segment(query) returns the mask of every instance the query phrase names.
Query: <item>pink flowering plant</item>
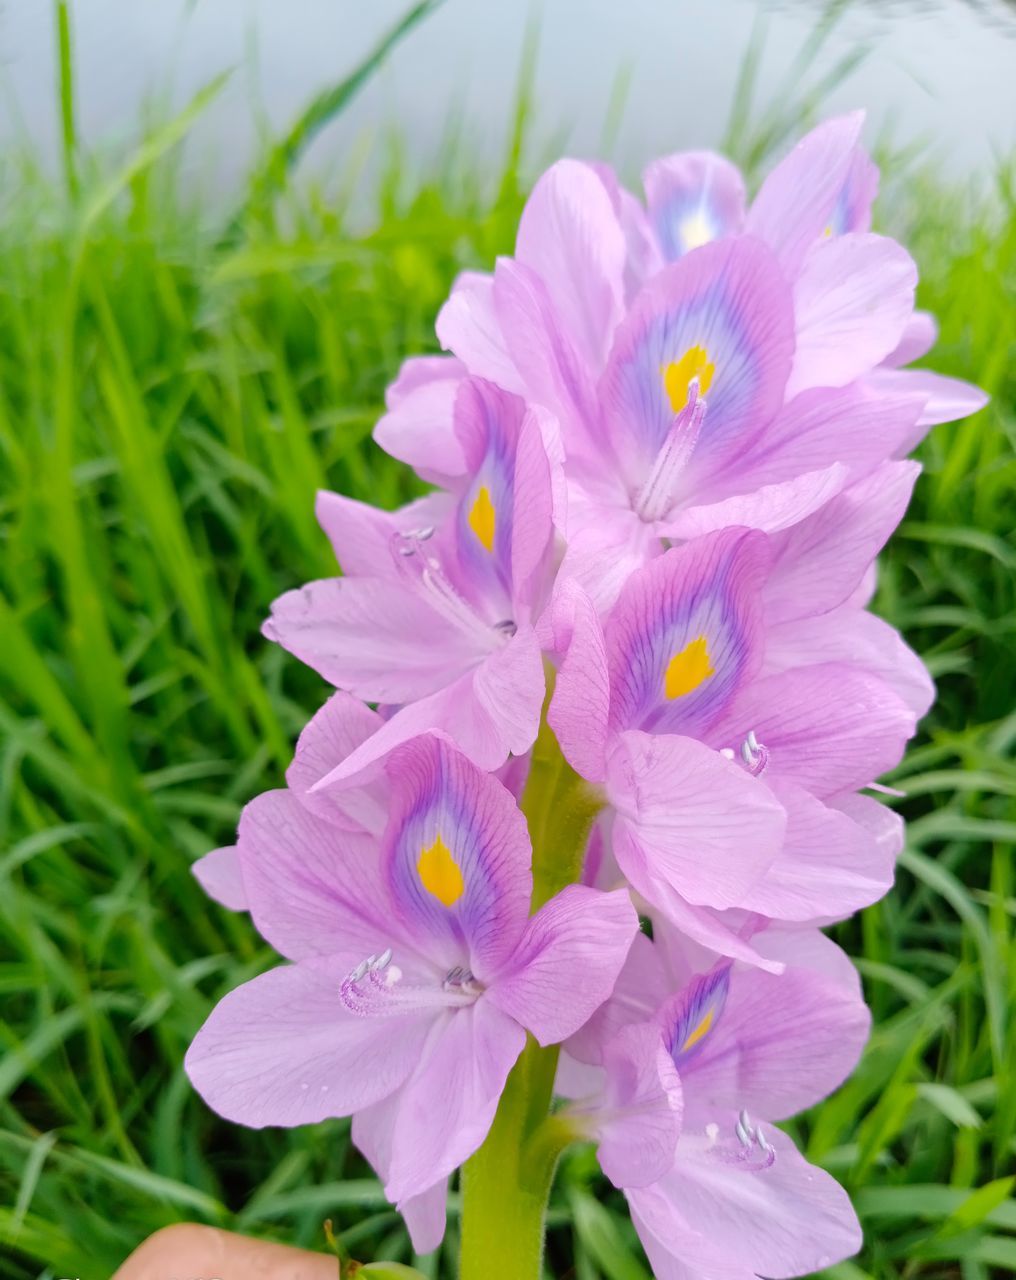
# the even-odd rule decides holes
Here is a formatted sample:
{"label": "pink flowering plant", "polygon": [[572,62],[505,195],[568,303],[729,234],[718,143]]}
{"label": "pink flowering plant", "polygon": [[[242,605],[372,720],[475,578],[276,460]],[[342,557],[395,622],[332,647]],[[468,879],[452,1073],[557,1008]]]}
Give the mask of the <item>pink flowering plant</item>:
{"label": "pink flowering plant", "polygon": [[806,1274],[853,1255],[862,1239],[848,1196],[828,1174],[809,1165],[777,1124],[836,1090],[859,1060],[870,1019],[850,960],[820,931],[887,893],[902,840],[901,820],[869,793],[897,763],[934,694],[926,669],[897,633],[869,612],[876,555],[902,516],[919,468],[904,457],[931,425],[965,416],[985,402],[977,388],[906,366],[933,345],[934,321],[914,308],[915,266],[903,247],[869,230],[878,173],[858,142],[862,118],[849,115],[813,130],[748,200],[738,170],[713,153],[674,154],[649,166],[643,205],[603,166],[564,159],[541,177],[522,215],[515,256],[459,278],[436,323],[446,355],[409,359],[391,389],[374,439],[434,489],[393,514],[324,492],[316,505],[342,574],[296,588],[276,601],[263,630],[337,689],[302,732],[286,784],[245,807],[235,847],[212,852],[195,869],[211,897],[249,916],[284,962],[232,991],[214,1009],[186,1056],[191,1082],[211,1107],[237,1124],[296,1126],[344,1116],[422,1254],[442,1240],[450,1177],[461,1171],[462,1280],[536,1280],[540,1273],[546,1204],[559,1155],[571,1142],[595,1143],[603,1173],[621,1189],[658,1280],[781,1278]]}

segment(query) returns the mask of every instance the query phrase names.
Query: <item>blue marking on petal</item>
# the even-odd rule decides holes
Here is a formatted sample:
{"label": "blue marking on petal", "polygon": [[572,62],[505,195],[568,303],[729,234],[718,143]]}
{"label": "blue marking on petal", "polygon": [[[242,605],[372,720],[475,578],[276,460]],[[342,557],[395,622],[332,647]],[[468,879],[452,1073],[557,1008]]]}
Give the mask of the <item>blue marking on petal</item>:
{"label": "blue marking on petal", "polygon": [[674,1012],[670,1027],[665,1033],[665,1041],[672,1060],[679,1069],[698,1053],[715,1028],[724,1008],[729,988],[731,966],[729,962],[722,962],[708,973],[696,976],[685,989],[682,1000]]}

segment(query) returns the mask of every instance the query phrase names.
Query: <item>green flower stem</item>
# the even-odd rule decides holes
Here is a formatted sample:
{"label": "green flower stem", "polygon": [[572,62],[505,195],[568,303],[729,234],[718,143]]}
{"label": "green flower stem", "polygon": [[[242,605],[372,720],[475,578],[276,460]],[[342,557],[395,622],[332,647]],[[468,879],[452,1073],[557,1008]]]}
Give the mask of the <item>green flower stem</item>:
{"label": "green flower stem", "polygon": [[554,672],[547,669],[548,694],[538,736],[532,751],[530,772],[519,804],[527,820],[533,847],[533,892],[532,909],[534,913],[559,891],[580,878],[585,850],[594,821],[606,802],[602,794],[578,775],[566,761],[545,715],[553,692]]}
{"label": "green flower stem", "polygon": [[493,1124],[485,1142],[463,1167],[460,1280],[540,1280],[543,1251],[545,1213],[557,1160],[556,1153],[544,1152],[538,1161],[528,1159],[527,1122],[542,1105],[545,1119],[557,1056],[556,1048],[542,1049],[531,1039],[508,1079]]}
{"label": "green flower stem", "polygon": [[[460,1280],[539,1280],[542,1266],[546,1209],[558,1158],[573,1136],[567,1125],[550,1113],[559,1048],[542,1048],[531,1037],[508,1078],[487,1140],[464,1166]],[[589,833],[604,799],[569,767],[547,722],[545,709],[521,803],[533,844],[533,913],[568,884],[578,881]],[[553,689],[553,673],[548,671],[548,702]]]}

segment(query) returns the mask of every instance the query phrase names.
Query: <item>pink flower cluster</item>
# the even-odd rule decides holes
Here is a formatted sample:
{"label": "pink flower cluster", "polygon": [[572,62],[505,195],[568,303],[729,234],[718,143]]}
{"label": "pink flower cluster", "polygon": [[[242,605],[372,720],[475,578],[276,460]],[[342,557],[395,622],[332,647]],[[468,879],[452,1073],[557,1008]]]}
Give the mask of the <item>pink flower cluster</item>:
{"label": "pink flower cluster", "polygon": [[[522,215],[515,256],[459,278],[436,323],[445,356],[409,359],[391,389],[374,439],[435,489],[394,514],[323,492],[316,509],[343,573],[284,594],[263,630],[339,689],[303,731],[285,788],[257,797],[243,812],[236,846],[210,854],[196,870],[212,897],[249,913],[262,936],[288,961],[226,995],[197,1036],[186,1061],[193,1084],[217,1112],[244,1125],[297,1125],[343,1115],[423,1252],[442,1238],[448,1178],[485,1140],[507,1078],[528,1038],[561,1048],[556,1089],[561,1120],[597,1146],[603,1171],[623,1192],[659,1280],[799,1276],[854,1253],[861,1235],[846,1193],[773,1126],[835,1090],[858,1060],[870,1023],[853,965],[820,931],[886,893],[902,838],[899,818],[863,791],[895,766],[934,694],[926,669],[894,630],[868,611],[876,555],[902,516],[919,468],[904,457],[930,425],[964,416],[985,402],[977,388],[905,366],[933,344],[934,321],[914,309],[915,265],[900,245],[868,230],[878,173],[859,144],[859,115],[815,129],[773,170],[749,204],[738,170],[714,153],[672,154],[646,170],[644,206],[603,166],[564,159],[540,178]],[[552,671],[546,722],[583,795],[598,808],[578,877],[533,913],[533,847],[520,805]]]}

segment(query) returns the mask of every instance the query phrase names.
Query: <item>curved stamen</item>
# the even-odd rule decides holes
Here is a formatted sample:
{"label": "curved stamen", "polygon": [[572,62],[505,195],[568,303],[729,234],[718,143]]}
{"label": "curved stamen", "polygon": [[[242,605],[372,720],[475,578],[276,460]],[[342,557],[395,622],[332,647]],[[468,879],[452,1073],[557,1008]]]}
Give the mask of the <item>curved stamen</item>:
{"label": "curved stamen", "polygon": [[379,955],[368,957],[353,969],[340,984],[339,995],[346,1008],[359,1016],[374,1017],[396,1016],[423,1009],[460,1006],[473,1003],[484,989],[468,970],[454,968],[440,985],[426,986],[402,983],[402,971],[392,963],[393,951],[389,948]]}
{"label": "curved stamen", "polygon": [[676,416],[653,465],[652,469],[635,502],[635,510],[644,521],[650,522],[662,519],[672,505],[677,482],[692,456],[700,435],[706,411],[706,401],[700,394],[699,377],[693,377],[688,385],[687,402]]}
{"label": "curved stamen", "polygon": [[768,1168],[775,1162],[776,1152],[766,1138],[760,1126],[752,1124],[746,1110],[742,1109],[735,1125],[735,1134],[741,1147],[739,1161],[756,1170]]}
{"label": "curved stamen", "polygon": [[516,631],[512,620],[501,621],[495,625],[490,624],[466,601],[449,580],[437,558],[426,553],[423,544],[433,536],[434,529],[430,527],[409,533],[394,533],[391,539],[392,558],[401,577],[427,599],[428,603],[448,621],[493,652]]}
{"label": "curved stamen", "polygon": [[730,1141],[719,1141],[719,1127],[713,1123],[706,1128],[710,1152],[725,1164],[735,1165],[749,1172],[760,1172],[771,1167],[776,1159],[776,1151],[767,1139],[760,1126],[752,1123],[747,1111],[742,1108],[734,1125],[735,1144]]}
{"label": "curved stamen", "polygon": [[741,758],[751,774],[755,776],[761,776],[766,770],[769,764],[770,754],[766,746],[758,741],[753,730],[748,733],[740,749]]}
{"label": "curved stamen", "polygon": [[729,747],[719,748],[719,754],[726,759],[733,762],[740,756],[742,762],[753,776],[760,776],[765,773],[770,761],[770,751],[764,744],[759,742],[754,731],[749,731],[738,752]]}

